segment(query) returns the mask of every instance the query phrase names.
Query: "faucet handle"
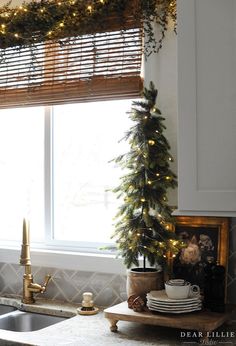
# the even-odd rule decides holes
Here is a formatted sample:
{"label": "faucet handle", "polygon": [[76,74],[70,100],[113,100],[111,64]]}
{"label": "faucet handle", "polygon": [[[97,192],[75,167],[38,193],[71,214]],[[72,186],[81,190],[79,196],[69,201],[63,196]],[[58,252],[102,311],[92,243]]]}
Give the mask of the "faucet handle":
{"label": "faucet handle", "polygon": [[51,278],[51,275],[47,274],[45,277],[45,281],[43,285],[42,284],[43,291],[45,291],[48,284]]}

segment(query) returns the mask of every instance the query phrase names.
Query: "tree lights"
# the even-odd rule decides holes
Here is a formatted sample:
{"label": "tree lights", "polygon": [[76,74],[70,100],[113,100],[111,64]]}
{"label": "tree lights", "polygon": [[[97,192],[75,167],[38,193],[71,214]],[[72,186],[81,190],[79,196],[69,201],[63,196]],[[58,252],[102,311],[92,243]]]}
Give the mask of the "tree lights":
{"label": "tree lights", "polygon": [[[128,1],[124,0],[60,0],[44,0],[40,1],[32,0],[29,2],[25,2],[20,6],[12,8],[9,4],[0,7],[0,49],[16,46],[18,47],[25,46],[49,40],[53,40],[58,41],[63,38],[68,37],[74,37],[89,33],[90,34],[100,31],[104,31],[106,22],[111,24],[110,18],[118,20],[121,28],[126,29],[126,18],[130,17],[137,27],[145,23],[144,28],[145,38],[144,51],[147,55],[154,51],[158,51],[161,47],[167,28],[169,15],[176,22],[176,5],[175,1],[167,0],[132,0]],[[160,25],[162,37],[159,41],[156,41],[153,30],[152,23],[156,22]]]}
{"label": "tree lights", "polygon": [[121,184],[113,190],[120,197],[124,197],[124,203],[121,205],[116,217],[117,221],[114,234],[119,249],[124,261],[128,268],[132,265],[138,265],[138,261],[140,256],[148,259],[151,265],[162,262],[165,257],[174,256],[182,246],[181,242],[175,239],[175,235],[172,230],[173,219],[171,215],[171,208],[168,206],[166,194],[169,188],[175,188],[177,185],[176,176],[170,168],[170,162],[173,160],[169,152],[170,148],[169,144],[163,133],[165,126],[163,123],[164,119],[161,114],[158,108],[154,107],[156,102],[157,92],[152,82],[149,89],[144,89],[143,100],[134,102],[130,115],[131,120],[134,122],[134,126],[126,133],[125,140],[128,140],[131,148],[127,154],[119,156],[115,161],[128,171],[121,179]]}

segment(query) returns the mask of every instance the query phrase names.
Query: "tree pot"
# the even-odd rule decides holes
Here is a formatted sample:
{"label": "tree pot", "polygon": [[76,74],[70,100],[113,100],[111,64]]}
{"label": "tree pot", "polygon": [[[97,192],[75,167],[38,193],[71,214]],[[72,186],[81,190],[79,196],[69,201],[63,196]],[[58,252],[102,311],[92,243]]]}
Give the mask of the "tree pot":
{"label": "tree pot", "polygon": [[142,268],[133,268],[127,271],[127,296],[130,297],[131,295],[142,296],[146,296],[146,294],[152,290],[162,290],[164,287],[163,271],[159,271],[153,268],[146,268],[144,272]]}

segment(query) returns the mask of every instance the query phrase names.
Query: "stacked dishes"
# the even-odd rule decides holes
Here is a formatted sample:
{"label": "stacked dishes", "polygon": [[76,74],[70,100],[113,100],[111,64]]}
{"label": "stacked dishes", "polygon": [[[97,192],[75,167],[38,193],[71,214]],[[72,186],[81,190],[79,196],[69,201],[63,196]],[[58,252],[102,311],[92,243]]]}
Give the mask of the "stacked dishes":
{"label": "stacked dishes", "polygon": [[157,291],[152,291],[147,294],[147,306],[149,310],[166,313],[180,314],[181,313],[187,313],[195,311],[201,310],[202,306],[202,302],[200,296],[201,295],[199,295],[192,297],[185,298],[179,299],[173,299],[168,297],[165,290],[161,290]]}

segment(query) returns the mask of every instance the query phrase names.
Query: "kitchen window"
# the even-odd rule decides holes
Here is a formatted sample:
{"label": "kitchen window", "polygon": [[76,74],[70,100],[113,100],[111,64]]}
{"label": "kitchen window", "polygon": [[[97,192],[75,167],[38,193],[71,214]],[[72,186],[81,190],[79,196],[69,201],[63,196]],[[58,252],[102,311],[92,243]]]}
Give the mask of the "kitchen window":
{"label": "kitchen window", "polygon": [[[143,39],[141,23],[131,20],[126,30],[121,29],[118,21],[105,31],[68,38],[63,38],[58,42],[37,42],[31,47],[11,47],[1,50],[0,93],[0,114],[1,130],[0,166],[4,173],[1,184],[0,199],[2,218],[1,244],[10,247],[15,243],[19,249],[23,217],[27,217],[30,221],[32,249],[49,249],[51,255],[54,249],[75,251],[94,252],[102,253],[99,247],[111,242],[112,225],[119,203],[108,189],[117,186],[122,172],[108,161],[125,152],[124,142],[118,143],[130,125],[126,111],[130,111],[131,99],[139,98],[143,86],[142,73],[142,53]],[[8,261],[17,261],[9,257],[6,249],[5,254]],[[41,251],[39,263],[45,260]],[[50,256],[50,261],[46,263],[51,265],[54,259]],[[60,267],[65,263],[60,259]],[[86,264],[90,261],[87,257]]]}
{"label": "kitchen window", "polygon": [[118,185],[122,172],[111,160],[120,154],[128,151],[128,144],[120,140],[129,128],[131,123],[126,112],[131,108],[131,100],[110,101],[70,104],[46,107],[33,107],[3,110],[0,112],[1,130],[1,137],[0,161],[2,176],[0,201],[2,213],[2,223],[1,242],[21,242],[22,221],[24,216],[30,220],[32,245],[36,247],[86,251],[92,252],[99,251],[99,246],[111,243],[111,239],[113,219],[120,203],[110,189]]}

